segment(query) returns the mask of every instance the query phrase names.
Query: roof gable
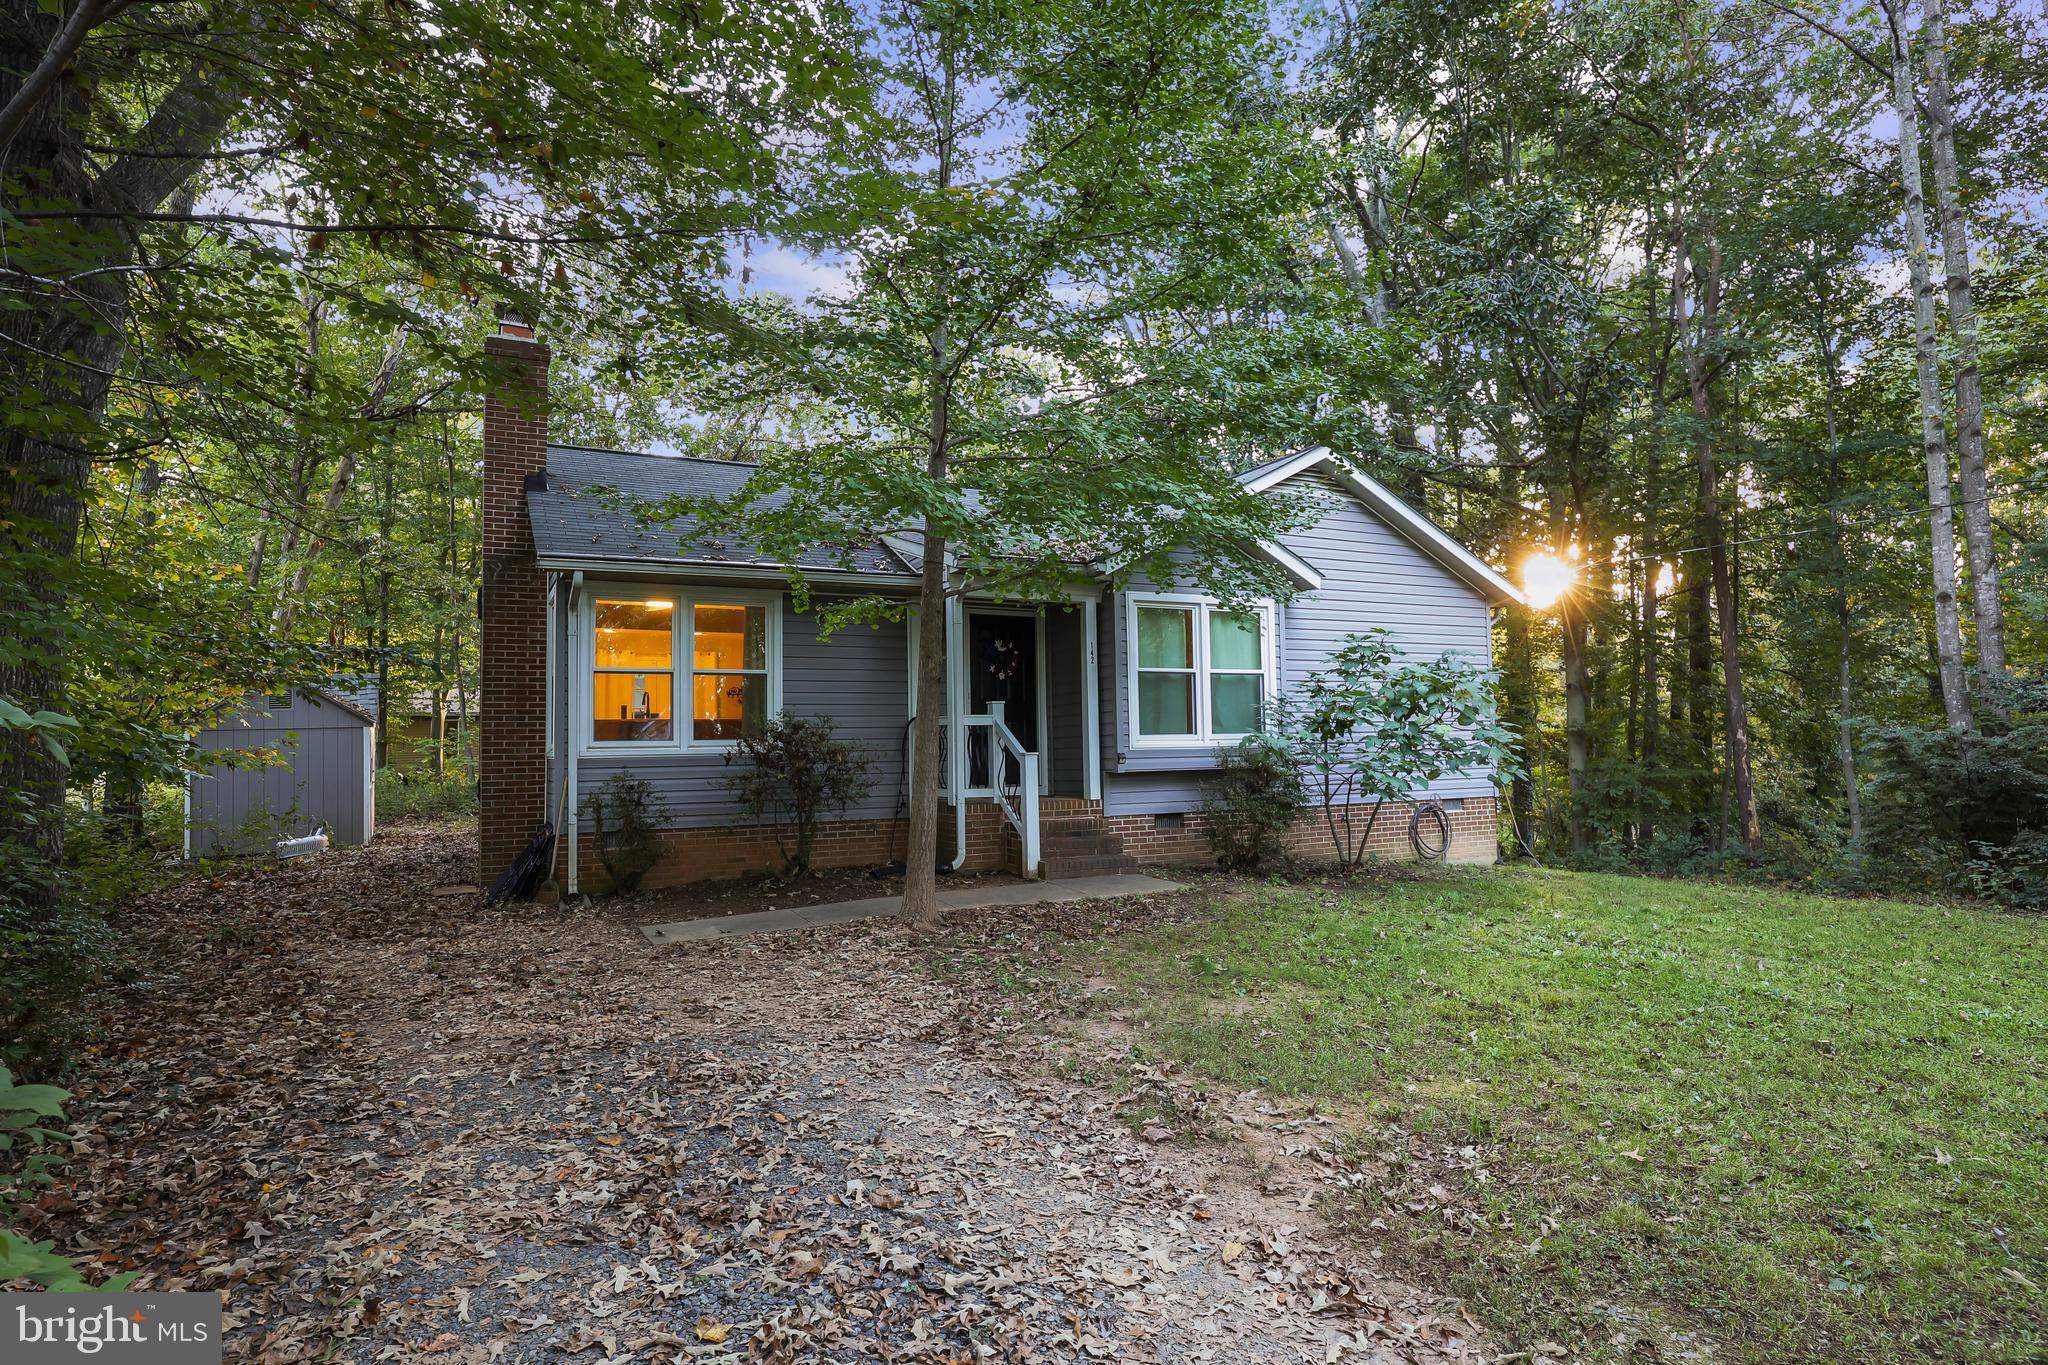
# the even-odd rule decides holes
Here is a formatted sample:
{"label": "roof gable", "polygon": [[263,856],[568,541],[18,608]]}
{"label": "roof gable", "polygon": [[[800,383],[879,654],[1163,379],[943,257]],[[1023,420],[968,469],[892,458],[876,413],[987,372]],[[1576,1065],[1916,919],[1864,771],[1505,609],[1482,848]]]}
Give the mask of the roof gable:
{"label": "roof gable", "polygon": [[1394,530],[1496,605],[1525,602],[1513,584],[1376,479],[1356,469],[1325,447],[1318,446],[1256,466],[1237,475],[1240,483],[1251,493],[1266,492],[1309,470],[1322,469],[1343,489]]}

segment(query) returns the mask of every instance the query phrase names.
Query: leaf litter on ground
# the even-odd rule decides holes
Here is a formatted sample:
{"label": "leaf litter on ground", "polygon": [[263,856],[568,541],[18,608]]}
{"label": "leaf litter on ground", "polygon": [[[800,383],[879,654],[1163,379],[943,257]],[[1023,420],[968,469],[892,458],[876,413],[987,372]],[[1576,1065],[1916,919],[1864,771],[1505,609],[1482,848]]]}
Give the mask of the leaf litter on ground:
{"label": "leaf litter on ground", "polygon": [[[972,976],[922,970],[934,948],[882,923],[653,949],[616,917],[431,894],[474,879],[474,835],[426,828],[379,839],[371,848],[186,881],[144,897],[119,916],[139,970],[104,999],[102,1026],[73,1083],[80,1100],[64,1181],[36,1204],[28,1231],[149,1289],[221,1292],[228,1360],[634,1361],[1486,1361],[1484,1334],[1453,1305],[1381,1274],[1356,1249],[1304,1235],[1242,1165],[1179,1143],[1161,1122],[1135,1135],[1119,1116],[1124,1097],[1072,1083],[1003,997]],[[984,941],[1028,912],[980,912],[963,934]]]}

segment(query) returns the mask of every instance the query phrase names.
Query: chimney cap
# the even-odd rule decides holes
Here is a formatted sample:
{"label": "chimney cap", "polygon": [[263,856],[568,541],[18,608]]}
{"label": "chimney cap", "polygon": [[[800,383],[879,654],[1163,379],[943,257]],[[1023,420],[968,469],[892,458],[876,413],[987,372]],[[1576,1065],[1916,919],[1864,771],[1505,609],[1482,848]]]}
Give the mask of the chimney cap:
{"label": "chimney cap", "polygon": [[535,329],[525,318],[519,309],[509,304],[500,304],[497,310],[498,326],[497,336],[529,340],[535,339]]}

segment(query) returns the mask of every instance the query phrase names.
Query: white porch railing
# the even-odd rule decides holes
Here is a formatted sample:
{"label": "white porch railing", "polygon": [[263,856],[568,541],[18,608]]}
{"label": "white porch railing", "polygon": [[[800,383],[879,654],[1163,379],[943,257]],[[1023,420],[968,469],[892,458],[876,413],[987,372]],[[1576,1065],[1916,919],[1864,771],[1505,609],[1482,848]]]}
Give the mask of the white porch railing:
{"label": "white porch railing", "polygon": [[987,715],[969,715],[962,717],[963,739],[968,761],[964,768],[972,773],[975,758],[982,758],[989,781],[989,794],[1020,837],[1023,849],[1023,876],[1038,877],[1040,866],[1040,799],[1037,752],[1027,750],[1003,720],[1005,702],[992,701]]}

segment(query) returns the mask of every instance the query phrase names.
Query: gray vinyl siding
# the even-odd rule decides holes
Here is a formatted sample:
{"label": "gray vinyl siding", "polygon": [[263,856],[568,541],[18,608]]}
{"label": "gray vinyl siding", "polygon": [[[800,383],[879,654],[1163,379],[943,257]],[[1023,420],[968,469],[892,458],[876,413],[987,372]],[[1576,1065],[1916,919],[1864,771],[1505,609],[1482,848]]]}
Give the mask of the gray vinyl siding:
{"label": "gray vinyl siding", "polygon": [[[1328,497],[1328,511],[1311,526],[1282,536],[1282,544],[1321,573],[1322,586],[1281,606],[1276,618],[1278,681],[1283,692],[1324,666],[1346,636],[1375,627],[1388,629],[1403,652],[1425,658],[1456,650],[1484,664],[1490,662],[1491,616],[1486,600],[1453,573],[1373,515],[1319,471],[1290,480],[1283,488]],[[1105,610],[1104,646],[1112,661],[1114,687],[1106,687],[1104,800],[1106,814],[1166,813],[1198,809],[1202,772],[1214,766],[1214,748],[1132,751],[1128,731],[1128,662],[1124,639],[1125,608],[1122,594],[1114,594]],[[1494,789],[1490,772],[1432,782],[1426,792],[1443,799],[1491,795]]]}
{"label": "gray vinyl siding", "polygon": [[299,693],[283,704],[257,693],[194,738],[199,757],[233,752],[274,754],[282,762],[252,767],[207,767],[187,778],[187,848],[189,856],[267,852],[278,838],[326,830],[334,844],[365,844],[375,830],[370,722],[330,701]]}
{"label": "gray vinyl siding", "polygon": [[[830,716],[839,736],[864,744],[871,761],[868,795],[834,819],[881,819],[897,812],[904,731],[909,719],[906,627],[900,623],[845,628],[827,639],[820,638],[815,616],[796,612],[785,595],[782,599],[781,701],[783,709],[802,717]],[[717,826],[748,822],[725,784],[732,769],[721,752],[609,756],[584,750],[577,763],[577,808],[614,773],[625,769],[650,782],[668,810],[668,827]],[[593,824],[585,812],[578,827],[589,832]]]}

